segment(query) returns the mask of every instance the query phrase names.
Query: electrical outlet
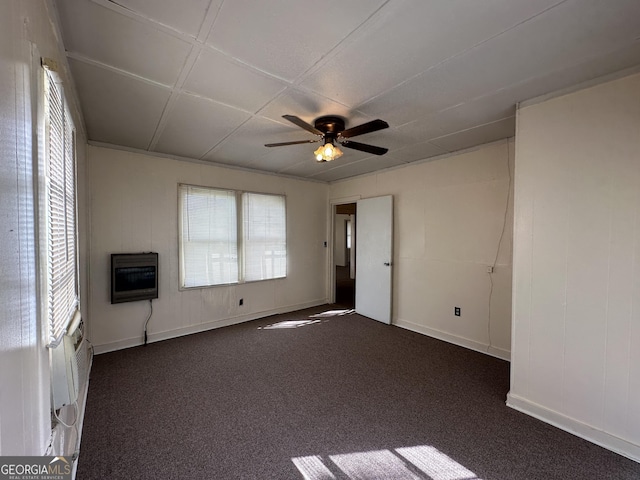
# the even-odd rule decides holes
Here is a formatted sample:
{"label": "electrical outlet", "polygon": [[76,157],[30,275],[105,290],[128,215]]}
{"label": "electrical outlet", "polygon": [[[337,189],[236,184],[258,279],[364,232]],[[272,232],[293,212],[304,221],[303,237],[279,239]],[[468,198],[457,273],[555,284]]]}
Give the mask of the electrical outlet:
{"label": "electrical outlet", "polygon": [[454,307],[454,315],[457,316],[461,316],[461,308],[459,307]]}
{"label": "electrical outlet", "polygon": [[239,306],[243,306],[244,300],[243,302],[243,298],[242,298],[240,299],[239,300]]}

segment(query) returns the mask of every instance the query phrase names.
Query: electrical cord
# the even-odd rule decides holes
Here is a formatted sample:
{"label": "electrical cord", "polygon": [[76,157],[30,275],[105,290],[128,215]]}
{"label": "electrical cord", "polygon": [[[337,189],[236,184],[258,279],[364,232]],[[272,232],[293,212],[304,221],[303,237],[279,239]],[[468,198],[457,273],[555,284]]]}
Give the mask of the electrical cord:
{"label": "electrical cord", "polygon": [[[75,433],[77,439],[79,434],[77,423],[79,416],[77,400],[71,404],[74,408],[74,415],[75,417],[73,423],[69,424],[63,421],[58,415],[56,410],[52,409],[53,414],[58,423],[67,428],[72,428]],[[52,432],[52,436],[47,447],[46,452],[47,455],[51,455],[54,447],[53,442],[53,429]]]}
{"label": "electrical cord", "polygon": [[[52,412],[53,416],[58,423],[59,424],[66,428],[71,428],[76,437],[76,448],[72,456],[73,461],[76,461],[79,455],[79,446],[80,436],[78,422],[80,420],[79,403],[78,405],[79,400],[77,397],[75,401],[67,406],[73,406],[74,417],[73,422],[67,423],[57,414],[59,410],[52,408]],[[77,328],[80,333],[81,342],[78,343],[86,342],[89,348],[90,354],[89,362],[91,363],[95,352],[93,344],[86,338],[85,331],[85,325],[83,320],[81,320]],[[47,448],[47,452],[52,452],[53,446],[53,435]],[[52,393],[55,393],[55,382],[52,385]],[[86,380],[88,382],[88,374]]]}
{"label": "electrical cord", "polygon": [[95,354],[95,349],[92,343],[87,338],[83,339],[86,341],[90,349],[91,353],[90,357],[92,361]]}
{"label": "electrical cord", "polygon": [[490,287],[488,303],[488,339],[487,354],[492,347],[491,336],[491,304],[494,288],[493,275],[497,262],[501,245],[505,234],[508,212],[511,195],[512,175],[510,165],[510,150],[508,140],[507,142],[507,168],[509,181],[505,208],[504,212],[502,230],[498,242],[495,255],[494,260],[491,266],[491,272],[489,272]]}
{"label": "electrical cord", "polygon": [[71,404],[74,408],[74,419],[72,423],[68,424],[63,421],[58,415],[56,410],[54,408],[53,411],[54,417],[55,417],[57,421],[65,427],[70,428],[76,428],[76,424],[78,419],[78,409],[77,400]]}
{"label": "electrical cord", "polygon": [[150,306],[150,310],[149,315],[146,320],[144,327],[144,346],[146,346],[148,337],[147,334],[147,328],[149,321],[151,318],[153,312],[152,299],[150,299],[149,302]]}
{"label": "electrical cord", "polygon": [[[77,422],[79,415],[78,413],[77,396],[75,400],[72,404],[74,408],[74,421],[70,424],[65,423],[59,416],[55,408],[52,409],[53,414],[57,421],[65,427],[69,428],[73,427],[77,429],[75,426]],[[56,384],[55,380],[51,384],[52,394],[52,398],[55,398]],[[64,348],[63,344],[56,348]],[[79,379],[75,378],[76,382],[76,386]],[[72,375],[73,373],[73,369],[71,369]],[[77,374],[77,369],[75,373]]]}

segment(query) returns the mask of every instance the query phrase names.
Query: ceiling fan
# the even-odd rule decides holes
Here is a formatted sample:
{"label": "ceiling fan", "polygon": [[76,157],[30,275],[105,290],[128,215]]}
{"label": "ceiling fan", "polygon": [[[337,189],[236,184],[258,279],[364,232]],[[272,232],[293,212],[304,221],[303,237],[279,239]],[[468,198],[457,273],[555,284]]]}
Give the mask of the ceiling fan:
{"label": "ceiling fan", "polygon": [[283,115],[284,118],[307,131],[319,137],[315,139],[278,143],[265,144],[266,147],[275,147],[308,143],[324,142],[314,153],[318,162],[324,162],[333,160],[344,154],[335,146],[336,142],[345,147],[376,155],[383,155],[388,152],[387,148],[380,147],[347,140],[349,138],[388,128],[388,122],[378,119],[345,130],[345,122],[341,117],[333,116],[323,116],[316,119],[313,126],[296,116],[292,115]]}

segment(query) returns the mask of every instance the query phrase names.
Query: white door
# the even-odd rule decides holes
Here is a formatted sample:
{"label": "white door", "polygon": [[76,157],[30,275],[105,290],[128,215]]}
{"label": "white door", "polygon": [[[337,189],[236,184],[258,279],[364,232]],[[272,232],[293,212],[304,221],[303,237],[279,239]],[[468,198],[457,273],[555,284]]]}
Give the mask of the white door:
{"label": "white door", "polygon": [[391,323],[392,240],[393,224],[393,199],[391,195],[361,200],[357,201],[356,220],[357,233],[356,244],[356,280],[355,311],[360,314],[387,324]]}

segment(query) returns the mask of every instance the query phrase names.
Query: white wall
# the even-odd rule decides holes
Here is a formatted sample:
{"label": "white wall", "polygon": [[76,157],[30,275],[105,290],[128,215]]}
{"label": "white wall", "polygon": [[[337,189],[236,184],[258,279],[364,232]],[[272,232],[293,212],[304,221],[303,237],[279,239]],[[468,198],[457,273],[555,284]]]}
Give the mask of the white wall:
{"label": "white wall", "polygon": [[[41,73],[39,57],[44,56],[58,61],[66,93],[73,98],[74,93],[69,81],[63,52],[49,15],[51,3],[37,0],[5,0],[0,3],[0,128],[2,154],[0,156],[0,269],[1,275],[0,306],[0,455],[44,455],[51,437],[49,354],[45,347],[47,335],[39,317],[37,251],[35,222],[37,202],[34,181],[37,173],[38,123],[43,121],[38,117],[37,106],[42,94],[37,90],[37,78]],[[84,172],[84,137],[79,116],[75,114],[75,121],[78,128],[78,180],[82,185]],[[86,211],[81,204],[79,208],[78,227],[82,238],[86,228]],[[79,294],[84,295],[86,277],[82,274]],[[80,258],[86,255],[84,244],[80,243]],[[84,191],[80,184],[79,195]],[[67,450],[59,453],[73,453]]]}
{"label": "white wall", "polygon": [[509,405],[534,415],[640,461],[640,75],[634,75],[519,109],[517,120],[513,310],[512,375]]}
{"label": "white wall", "polygon": [[336,214],[334,217],[334,238],[333,242],[334,248],[334,264],[337,266],[346,266],[347,264],[346,232],[346,221],[350,219],[350,215],[340,214]]}
{"label": "white wall", "polygon": [[[451,156],[331,184],[329,192],[330,201],[359,196],[363,198],[389,194],[394,195],[394,254],[392,322],[397,325],[477,350],[508,359],[510,350],[511,262],[512,214],[509,175],[513,160],[513,142],[507,140]],[[486,273],[498,256],[494,275]],[[454,306],[462,307],[461,317],[454,316]]]}
{"label": "white wall", "polygon": [[[327,299],[326,280],[327,269],[326,224],[327,185],[140,154],[105,148],[89,146],[88,150],[91,199],[91,248],[90,261],[91,295],[90,332],[97,352],[137,345],[143,342],[143,326],[149,311],[149,302],[141,302],[110,305],[110,253],[154,251],[159,253],[159,298],[153,301],[153,315],[149,324],[149,341],[157,340],[217,327],[279,312],[325,303]],[[237,285],[179,291],[177,184],[182,183],[286,195],[288,268],[287,278]],[[240,298],[244,298],[244,306],[237,305]]]}

